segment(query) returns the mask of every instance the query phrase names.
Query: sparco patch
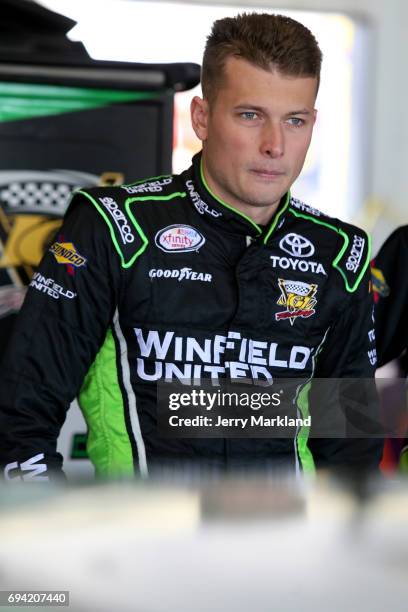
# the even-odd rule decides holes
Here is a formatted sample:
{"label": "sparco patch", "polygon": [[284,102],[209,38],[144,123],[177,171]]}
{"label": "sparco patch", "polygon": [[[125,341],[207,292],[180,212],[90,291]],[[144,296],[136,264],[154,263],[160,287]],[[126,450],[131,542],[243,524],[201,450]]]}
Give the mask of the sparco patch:
{"label": "sparco patch", "polygon": [[102,204],[113,219],[118,229],[123,243],[126,244],[134,242],[135,238],[129,225],[127,219],[124,214],[120,209],[117,203],[113,198],[109,197],[103,197],[99,199]]}
{"label": "sparco patch", "polygon": [[155,237],[155,245],[163,251],[172,253],[181,252],[195,251],[205,244],[205,237],[197,230],[191,226],[175,224],[164,228],[157,233]]}
{"label": "sparco patch", "polygon": [[347,260],[346,265],[347,270],[352,271],[350,272],[356,273],[359,267],[363,253],[365,244],[365,240],[362,236],[354,235],[353,242],[350,254]]}
{"label": "sparco patch", "polygon": [[311,284],[298,281],[280,279],[278,279],[281,295],[277,302],[278,305],[285,306],[286,310],[276,313],[274,318],[278,321],[284,319],[289,319],[292,326],[297,317],[308,318],[315,314],[314,306],[317,301],[314,297],[317,291],[317,284]]}

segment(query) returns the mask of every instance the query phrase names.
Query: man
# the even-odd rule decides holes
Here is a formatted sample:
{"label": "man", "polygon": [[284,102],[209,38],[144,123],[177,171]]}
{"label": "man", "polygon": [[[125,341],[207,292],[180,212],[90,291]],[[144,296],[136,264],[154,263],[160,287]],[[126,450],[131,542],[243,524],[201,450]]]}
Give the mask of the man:
{"label": "man", "polygon": [[[408,251],[408,224],[398,228],[388,237],[372,263],[372,277],[375,305],[375,327],[378,361],[378,368],[393,360],[401,357],[402,375],[408,376],[408,277],[407,273]],[[393,472],[398,464],[401,471],[408,474],[408,418],[406,398],[405,405],[399,406],[394,397],[385,397],[384,404],[385,417],[391,413],[393,419],[398,422],[394,424],[400,437],[391,437],[386,440],[382,468]],[[397,415],[393,414],[397,409]]]}
{"label": "man", "polygon": [[[314,107],[320,77],[321,51],[309,30],[291,18],[264,14],[243,15],[215,22],[205,50],[202,72],[203,98],[194,97],[191,108],[192,125],[204,148],[193,160],[193,167],[178,176],[164,176],[120,187],[80,191],[74,196],[63,226],[33,279],[2,374],[9,392],[1,398],[2,445],[6,478],[47,478],[50,469],[60,469],[61,457],[55,452],[56,440],[68,405],[81,389],[80,402],[89,427],[88,450],[98,474],[110,476],[138,473],[145,477],[157,467],[192,463],[220,469],[244,465],[271,465],[313,471],[316,465],[374,466],[379,462],[380,446],[375,440],[309,439],[307,427],[296,432],[295,438],[181,438],[160,436],[157,426],[157,385],[160,381],[243,379],[266,385],[276,378],[304,378],[290,402],[307,418],[311,377],[371,378],[375,356],[371,344],[371,298],[369,294],[369,239],[362,230],[329,217],[291,197],[289,190],[301,170],[310,142],[316,115]],[[329,401],[324,417],[345,407]]]}
{"label": "man", "polygon": [[372,263],[372,277],[376,316],[376,330],[378,365],[380,367],[388,362],[401,356],[408,346],[408,277],[407,272],[408,250],[408,226],[401,226],[392,233],[387,239]]}

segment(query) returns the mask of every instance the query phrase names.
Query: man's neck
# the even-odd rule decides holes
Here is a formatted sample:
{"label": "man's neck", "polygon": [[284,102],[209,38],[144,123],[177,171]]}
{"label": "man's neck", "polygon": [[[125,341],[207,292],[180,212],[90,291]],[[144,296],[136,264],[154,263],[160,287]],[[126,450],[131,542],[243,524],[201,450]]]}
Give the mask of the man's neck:
{"label": "man's neck", "polygon": [[257,207],[249,205],[233,206],[235,208],[240,212],[249,217],[252,221],[258,225],[265,226],[269,225],[272,219],[276,213],[279,206],[279,201],[269,206]]}

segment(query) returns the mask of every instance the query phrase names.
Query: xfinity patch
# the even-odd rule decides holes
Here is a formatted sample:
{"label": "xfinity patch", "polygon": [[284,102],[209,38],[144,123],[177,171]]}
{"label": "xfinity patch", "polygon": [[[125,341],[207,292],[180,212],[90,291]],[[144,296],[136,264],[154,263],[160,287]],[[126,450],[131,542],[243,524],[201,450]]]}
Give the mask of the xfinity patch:
{"label": "xfinity patch", "polygon": [[197,251],[205,242],[205,238],[199,231],[192,227],[187,225],[175,224],[162,229],[155,235],[155,242],[156,246],[165,252],[172,253]]}

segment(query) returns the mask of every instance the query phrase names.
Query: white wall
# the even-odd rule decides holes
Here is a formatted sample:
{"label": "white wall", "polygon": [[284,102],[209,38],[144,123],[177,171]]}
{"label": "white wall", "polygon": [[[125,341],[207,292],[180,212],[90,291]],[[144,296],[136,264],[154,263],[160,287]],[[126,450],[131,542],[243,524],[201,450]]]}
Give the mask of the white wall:
{"label": "white wall", "polygon": [[[373,56],[368,58],[370,90],[368,97],[370,104],[367,110],[370,118],[368,140],[369,146],[367,152],[367,181],[366,206],[364,216],[355,219],[373,231],[375,251],[386,236],[398,225],[408,222],[408,71],[406,65],[408,58],[408,0],[281,0],[277,3],[263,0],[243,0],[242,5],[264,6],[269,9],[290,9],[345,12],[352,17],[363,19],[373,30]],[[239,0],[211,0],[204,3],[240,5]],[[179,0],[190,3],[203,4],[205,0]]]}

